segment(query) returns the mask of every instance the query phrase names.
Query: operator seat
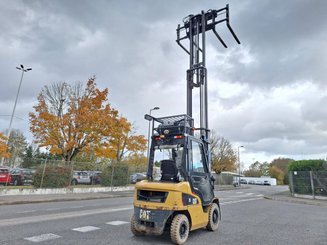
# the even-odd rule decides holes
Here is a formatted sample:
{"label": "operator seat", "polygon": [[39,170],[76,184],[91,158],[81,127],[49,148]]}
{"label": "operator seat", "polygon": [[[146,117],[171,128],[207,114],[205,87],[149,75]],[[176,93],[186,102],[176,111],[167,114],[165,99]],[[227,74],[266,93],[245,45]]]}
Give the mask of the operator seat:
{"label": "operator seat", "polygon": [[178,182],[178,170],[176,164],[174,160],[162,160],[160,161],[161,177],[161,181]]}

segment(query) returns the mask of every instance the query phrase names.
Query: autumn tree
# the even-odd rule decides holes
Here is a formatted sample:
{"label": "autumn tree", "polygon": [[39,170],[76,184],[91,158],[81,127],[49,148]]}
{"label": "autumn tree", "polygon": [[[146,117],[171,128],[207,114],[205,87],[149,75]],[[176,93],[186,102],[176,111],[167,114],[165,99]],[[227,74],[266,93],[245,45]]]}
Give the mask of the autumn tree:
{"label": "autumn tree", "polygon": [[271,166],[275,166],[280,169],[285,173],[289,172],[288,171],[288,165],[295,160],[288,158],[284,158],[280,157],[275,159],[270,163]]}
{"label": "autumn tree", "polygon": [[275,167],[274,165],[270,167],[270,177],[275,178],[276,178],[277,182],[277,184],[282,185],[280,184],[284,184],[285,173],[281,169],[276,166]]}
{"label": "autumn tree", "polygon": [[6,158],[10,157],[10,153],[8,152],[7,147],[6,140],[7,142],[7,137],[0,132],[0,158],[3,159],[1,158]]}
{"label": "autumn tree", "polygon": [[[275,159],[270,163],[270,169],[271,167],[270,173],[271,171],[271,177],[274,173],[274,175],[277,173],[279,177],[280,179],[281,177],[279,176],[284,176],[283,179],[284,177],[283,181],[279,181],[281,182],[279,183],[288,184],[288,165],[295,160],[288,158],[280,158],[282,157]],[[283,175],[280,174],[281,170],[283,173]]]}
{"label": "autumn tree", "polygon": [[216,172],[217,173],[219,173],[223,171],[231,171],[236,170],[237,157],[236,153],[233,149],[232,145],[228,140],[223,137],[217,136],[213,131],[210,136],[210,143],[212,163],[212,170]]}
{"label": "autumn tree", "polygon": [[[30,128],[35,138],[35,142],[41,146],[49,148],[50,153],[60,155],[67,161],[71,161],[76,157],[78,153],[94,150],[98,156],[104,156],[111,159],[118,159],[117,151],[121,153],[121,149],[114,151],[117,139],[121,137],[121,132],[126,132],[127,128],[122,122],[126,120],[119,116],[117,111],[108,103],[108,89],[101,90],[96,87],[95,76],[89,79],[85,88],[79,83],[72,85],[65,83],[57,83],[49,87],[45,86],[38,97],[38,105],[34,106],[35,112],[30,113]],[[129,150],[134,150],[135,148],[126,145],[125,148]],[[133,135],[129,134],[130,138]]]}
{"label": "autumn tree", "polygon": [[121,117],[116,121],[117,125],[116,129],[109,138],[105,138],[106,143],[104,143],[104,147],[98,148],[96,152],[98,156],[99,155],[109,158],[114,159],[118,163],[122,161],[124,157],[128,156],[132,154],[137,154],[146,151],[146,143],[147,141],[143,135],[135,135],[135,129],[131,123],[124,117]]}
{"label": "autumn tree", "polygon": [[147,166],[147,157],[142,153],[133,153],[124,158],[124,162],[126,162],[130,167],[134,167],[136,169],[143,169],[145,170]]}

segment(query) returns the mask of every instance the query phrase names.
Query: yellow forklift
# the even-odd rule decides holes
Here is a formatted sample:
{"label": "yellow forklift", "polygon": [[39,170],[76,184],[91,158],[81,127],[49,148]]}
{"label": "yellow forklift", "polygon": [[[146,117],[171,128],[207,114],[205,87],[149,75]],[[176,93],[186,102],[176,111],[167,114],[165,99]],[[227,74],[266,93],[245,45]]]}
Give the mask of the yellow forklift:
{"label": "yellow forklift", "polygon": [[[186,242],[190,231],[204,227],[211,232],[218,229],[221,216],[219,200],[214,194],[214,179],[211,173],[208,120],[207,73],[205,55],[206,31],[212,30],[223,46],[227,48],[226,44],[216,31],[216,25],[224,22],[238,44],[240,43],[229,23],[229,5],[218,10],[203,11],[197,15],[190,15],[183,19],[183,25],[177,25],[177,42],[190,57],[190,66],[187,72],[187,114],[156,118],[146,114],[144,118],[152,123],[151,145],[149,153],[147,179],[135,184],[134,203],[134,212],[131,219],[131,231],[136,236],[149,235],[161,235],[165,231],[170,232],[171,241],[175,244],[182,244]],[[199,88],[200,102],[200,127],[196,128],[192,116],[192,88]],[[189,40],[189,48],[184,47],[182,40]]]}

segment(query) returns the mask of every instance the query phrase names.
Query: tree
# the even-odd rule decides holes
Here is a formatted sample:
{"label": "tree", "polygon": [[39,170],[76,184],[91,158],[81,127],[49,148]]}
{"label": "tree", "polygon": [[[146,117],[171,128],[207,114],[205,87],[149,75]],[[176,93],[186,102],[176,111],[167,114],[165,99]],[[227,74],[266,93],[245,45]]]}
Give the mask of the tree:
{"label": "tree", "polygon": [[254,162],[254,163],[250,165],[248,170],[244,171],[244,175],[247,177],[261,177],[263,175],[262,172],[262,166],[261,168],[262,164],[259,162],[258,161]]}
{"label": "tree", "polygon": [[[122,132],[130,132],[127,126],[123,123],[126,119],[118,116],[118,111],[111,107],[107,100],[108,92],[107,88],[101,91],[96,86],[95,77],[91,77],[88,81],[84,90],[81,83],[70,85],[66,83],[57,83],[49,87],[45,86],[38,97],[38,105],[34,106],[35,112],[30,113],[30,129],[34,136],[36,142],[42,147],[48,147],[51,154],[59,155],[66,161],[71,161],[81,152],[89,152],[93,151],[99,156],[103,156],[112,159],[118,159],[123,154],[118,154],[115,147],[117,139],[120,138]],[[124,149],[133,150],[137,149],[127,144]]]}
{"label": "tree", "polygon": [[275,166],[271,166],[269,171],[272,178],[276,178],[277,182],[277,184],[281,185],[282,184],[284,183],[284,177],[285,175],[283,171],[279,168]]}
{"label": "tree", "polygon": [[141,168],[145,169],[147,165],[147,157],[143,154],[142,154],[135,153],[131,154],[123,160],[131,167],[140,168]]}
{"label": "tree", "polygon": [[265,162],[263,163],[259,166],[259,167],[261,174],[261,176],[269,176],[270,172],[269,174],[270,166],[270,164],[266,162]]}
{"label": "tree", "polygon": [[270,167],[275,167],[282,171],[284,175],[284,179],[283,182],[284,184],[288,184],[288,166],[295,160],[288,158],[279,158],[275,159],[271,162]]}
{"label": "tree", "polygon": [[236,166],[237,158],[236,152],[234,151],[231,143],[226,139],[224,137],[216,136],[214,132],[212,132],[210,138],[211,155],[212,159],[212,170],[216,172],[217,173],[219,173],[223,171],[231,171],[236,170]]}
{"label": "tree", "polygon": [[9,159],[9,161],[10,165],[14,166],[18,163],[17,162],[19,158],[21,160],[24,156],[27,145],[26,139],[22,132],[21,132],[18,130],[11,130],[8,142],[8,151],[9,151],[11,156]]}
{"label": "tree", "polygon": [[5,135],[3,135],[0,131],[0,158],[3,159],[1,158],[6,158],[10,157],[10,153],[8,152],[7,147],[6,141],[7,139]]}
{"label": "tree", "polygon": [[[108,146],[97,150],[100,151],[106,152],[110,155],[115,153],[115,159],[118,163],[122,161],[124,157],[133,154],[137,154],[143,152],[147,149],[146,145],[147,141],[143,135],[135,135],[135,130],[131,123],[129,123],[125,117],[121,117],[118,122],[119,126],[115,132],[113,132],[112,139],[106,145]],[[106,153],[103,153],[99,155],[106,155]]]}
{"label": "tree", "polygon": [[282,170],[285,173],[289,172],[288,171],[288,165],[295,160],[288,158],[277,158],[272,161],[270,165],[273,166],[275,166]]}
{"label": "tree", "polygon": [[40,149],[37,145],[33,145],[31,144],[27,146],[24,154],[22,158],[23,160],[22,164],[21,164],[23,168],[27,168],[36,167],[43,163],[46,159],[49,160],[58,160],[62,159],[60,156],[52,154],[48,152],[42,151]]}

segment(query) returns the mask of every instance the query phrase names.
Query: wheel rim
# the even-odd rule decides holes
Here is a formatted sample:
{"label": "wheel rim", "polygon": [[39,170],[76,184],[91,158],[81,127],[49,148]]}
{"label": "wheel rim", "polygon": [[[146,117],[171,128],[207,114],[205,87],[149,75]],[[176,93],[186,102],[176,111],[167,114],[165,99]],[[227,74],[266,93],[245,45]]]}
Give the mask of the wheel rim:
{"label": "wheel rim", "polygon": [[214,210],[213,214],[213,218],[211,219],[213,219],[213,223],[216,224],[218,223],[219,215],[218,214],[218,210],[216,210],[218,209]]}
{"label": "wheel rim", "polygon": [[187,227],[186,222],[184,222],[180,225],[179,234],[181,238],[184,238],[186,236],[187,232]]}

